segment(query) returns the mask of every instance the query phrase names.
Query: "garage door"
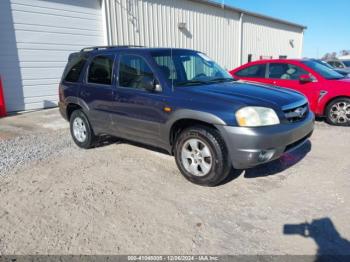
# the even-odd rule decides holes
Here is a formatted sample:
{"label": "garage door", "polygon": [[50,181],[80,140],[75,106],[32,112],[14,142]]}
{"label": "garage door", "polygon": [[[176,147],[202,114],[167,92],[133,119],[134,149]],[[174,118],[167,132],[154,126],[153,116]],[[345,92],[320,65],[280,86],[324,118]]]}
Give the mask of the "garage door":
{"label": "garage door", "polygon": [[56,106],[58,97],[57,91],[60,78],[69,54],[86,46],[105,45],[105,38],[101,2],[96,0],[0,0],[0,70],[4,83],[5,99],[8,111],[15,111],[28,110]]}

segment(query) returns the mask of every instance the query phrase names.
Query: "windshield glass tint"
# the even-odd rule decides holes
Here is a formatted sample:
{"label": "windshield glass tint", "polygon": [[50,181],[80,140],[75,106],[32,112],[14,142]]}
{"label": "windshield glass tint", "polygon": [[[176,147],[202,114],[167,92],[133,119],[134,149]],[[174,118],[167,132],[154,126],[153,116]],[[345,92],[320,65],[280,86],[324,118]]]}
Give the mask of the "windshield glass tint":
{"label": "windshield glass tint", "polygon": [[322,76],[327,79],[339,79],[343,78],[343,76],[335,71],[329,68],[328,67],[314,61],[303,61],[303,63],[315,71]]}
{"label": "windshield glass tint", "polygon": [[314,60],[314,61],[323,65],[331,69],[334,69],[333,66],[332,66],[326,62],[321,60]]}
{"label": "windshield glass tint", "polygon": [[345,60],[347,61],[342,61],[345,65],[346,67],[350,67],[350,60]]}
{"label": "windshield glass tint", "polygon": [[216,82],[233,81],[232,76],[225,70],[205,55],[201,53],[194,52],[183,50],[174,50],[174,52],[169,50],[153,53],[152,55],[166,79],[175,86],[208,84]]}

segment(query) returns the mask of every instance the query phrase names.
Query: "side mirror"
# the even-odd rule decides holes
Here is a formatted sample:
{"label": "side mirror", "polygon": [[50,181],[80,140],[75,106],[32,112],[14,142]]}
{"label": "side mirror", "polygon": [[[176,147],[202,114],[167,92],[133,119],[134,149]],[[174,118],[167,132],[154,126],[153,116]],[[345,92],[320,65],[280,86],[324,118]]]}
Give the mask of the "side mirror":
{"label": "side mirror", "polygon": [[306,74],[302,75],[300,75],[299,80],[301,83],[308,83],[313,81],[312,77],[310,75]]}
{"label": "side mirror", "polygon": [[161,91],[160,85],[159,85],[158,81],[153,78],[148,76],[144,76],[142,79],[142,87],[148,91],[150,92]]}

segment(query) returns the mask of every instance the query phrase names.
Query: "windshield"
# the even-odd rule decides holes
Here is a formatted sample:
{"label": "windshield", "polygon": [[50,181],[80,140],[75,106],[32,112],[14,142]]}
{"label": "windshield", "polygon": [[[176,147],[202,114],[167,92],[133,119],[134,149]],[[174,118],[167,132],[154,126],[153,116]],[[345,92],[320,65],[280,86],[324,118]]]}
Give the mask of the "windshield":
{"label": "windshield", "polygon": [[344,78],[344,76],[324,65],[320,63],[314,61],[308,60],[310,61],[303,61],[302,63],[309,67],[315,71],[326,79],[331,80],[336,79],[340,79]]}
{"label": "windshield", "polygon": [[323,65],[331,69],[333,69],[335,68],[326,62],[321,60],[314,60],[314,61]]}
{"label": "windshield", "polygon": [[346,67],[350,67],[350,60],[343,60],[342,62],[344,63]]}
{"label": "windshield", "polygon": [[209,84],[219,82],[225,82],[234,81],[231,75],[212,60],[202,53],[184,50],[168,50],[164,51],[153,52],[152,55],[158,65],[166,78],[173,86],[187,86]]}

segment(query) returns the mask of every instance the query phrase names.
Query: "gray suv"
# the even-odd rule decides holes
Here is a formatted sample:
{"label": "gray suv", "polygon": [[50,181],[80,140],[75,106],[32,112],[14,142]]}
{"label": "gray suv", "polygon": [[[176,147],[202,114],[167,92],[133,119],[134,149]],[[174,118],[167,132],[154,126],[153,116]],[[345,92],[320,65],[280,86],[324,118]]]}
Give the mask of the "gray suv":
{"label": "gray suv", "polygon": [[69,121],[72,138],[79,147],[90,148],[96,144],[97,137],[105,134],[162,148],[175,157],[178,168],[186,179],[199,185],[214,186],[220,184],[229,174],[232,168],[245,169],[277,159],[286,152],[294,149],[307,141],[313,131],[314,123],[314,114],[310,112],[307,99],[301,94],[295,91],[257,84],[235,81],[229,73],[201,52],[185,49],[118,47],[95,47],[84,49],[80,52],[71,54],[59,88],[59,106],[61,114]]}

